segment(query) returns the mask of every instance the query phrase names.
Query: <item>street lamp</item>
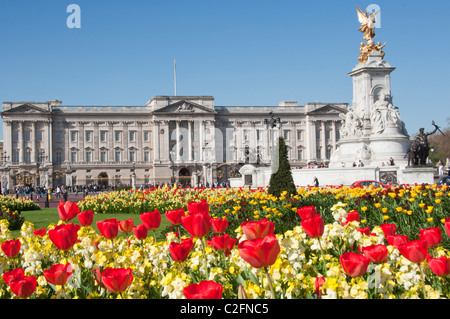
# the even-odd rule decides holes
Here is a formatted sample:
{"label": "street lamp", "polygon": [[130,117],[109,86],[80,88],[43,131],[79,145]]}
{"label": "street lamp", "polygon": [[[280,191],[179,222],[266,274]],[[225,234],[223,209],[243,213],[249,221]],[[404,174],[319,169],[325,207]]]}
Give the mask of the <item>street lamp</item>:
{"label": "street lamp", "polygon": [[273,131],[275,128],[280,129],[281,127],[281,121],[279,117],[275,118],[275,117],[272,110],[269,112],[270,118],[268,119],[264,119],[264,126],[266,130],[269,129],[270,129],[271,138],[271,142],[272,148],[271,146],[272,155],[271,153],[272,164],[273,166],[274,160],[274,154],[275,156],[274,147],[274,140]]}
{"label": "street lamp", "polygon": [[171,183],[173,186],[175,182],[174,169],[174,162],[173,158],[175,154],[175,150],[174,152],[173,150],[169,152],[169,158],[171,162],[172,175],[171,179]]}

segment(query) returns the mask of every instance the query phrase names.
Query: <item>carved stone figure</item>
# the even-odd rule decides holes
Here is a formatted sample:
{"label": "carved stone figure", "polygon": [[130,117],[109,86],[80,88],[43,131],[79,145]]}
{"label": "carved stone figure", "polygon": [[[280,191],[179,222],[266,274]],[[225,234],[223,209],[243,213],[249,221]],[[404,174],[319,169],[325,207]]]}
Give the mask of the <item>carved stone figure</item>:
{"label": "carved stone figure", "polygon": [[370,115],[372,130],[375,133],[381,134],[389,124],[391,124],[397,127],[400,127],[403,132],[403,123],[400,117],[398,110],[392,105],[391,100],[390,94],[384,90],[382,90],[379,95],[379,99],[374,103],[373,108]]}
{"label": "carved stone figure", "polygon": [[362,132],[362,122],[360,118],[352,111],[348,111],[345,115],[341,114],[338,115],[343,119],[342,124],[340,131],[340,133],[342,137],[351,136],[357,136],[361,134]]}

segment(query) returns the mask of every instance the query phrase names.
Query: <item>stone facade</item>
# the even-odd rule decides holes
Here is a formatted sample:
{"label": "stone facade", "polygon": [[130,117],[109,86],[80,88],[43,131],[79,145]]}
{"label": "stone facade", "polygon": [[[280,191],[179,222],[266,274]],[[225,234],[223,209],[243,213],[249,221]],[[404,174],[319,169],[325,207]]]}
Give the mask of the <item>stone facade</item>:
{"label": "stone facade", "polygon": [[[27,184],[49,187],[94,184],[114,185],[123,184],[135,186],[162,184],[174,182],[193,186],[228,182],[230,178],[239,176],[239,169],[248,162],[258,167],[270,166],[272,142],[281,134],[285,139],[289,150],[289,160],[293,168],[303,168],[311,162],[327,164],[340,138],[342,115],[348,111],[347,103],[310,103],[303,105],[288,101],[282,102],[277,106],[215,106],[213,96],[155,96],[143,106],[65,106],[58,100],[43,102],[4,102],[2,111],[4,144],[2,167],[2,187]],[[281,128],[268,129],[264,125],[264,119],[268,118],[271,111],[281,120]]]}

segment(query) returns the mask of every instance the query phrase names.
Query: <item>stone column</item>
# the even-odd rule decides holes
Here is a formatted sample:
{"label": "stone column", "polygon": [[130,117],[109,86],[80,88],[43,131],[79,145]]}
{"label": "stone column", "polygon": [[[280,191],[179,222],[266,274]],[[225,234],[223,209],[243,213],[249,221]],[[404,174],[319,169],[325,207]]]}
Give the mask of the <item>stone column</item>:
{"label": "stone column", "polygon": [[205,157],[204,154],[204,148],[203,150],[204,144],[204,125],[203,120],[200,120],[199,123],[199,159],[200,163],[203,163]]}
{"label": "stone column", "polygon": [[160,125],[158,120],[155,120],[153,123],[153,127],[152,131],[153,135],[153,142],[154,146],[153,148],[154,156],[153,154],[154,163],[160,163],[160,148],[159,144]]}
{"label": "stone column", "polygon": [[179,163],[180,161],[181,163],[180,153],[181,149],[180,136],[180,120],[176,120],[176,133],[175,131],[176,139],[175,138],[176,145],[175,143],[176,148],[176,152],[175,161]]}
{"label": "stone column", "polygon": [[23,121],[19,121],[19,131],[18,135],[19,139],[19,163],[23,163],[25,162],[24,137],[24,125]]}
{"label": "stone column", "polygon": [[31,142],[32,148],[31,155],[31,159],[30,157],[31,163],[36,163],[37,161],[37,144],[36,139],[37,141],[36,134],[36,127],[37,123],[36,121],[32,121],[32,125]]}
{"label": "stone column", "polygon": [[113,163],[115,154],[114,153],[114,140],[115,138],[113,122],[112,121],[108,121],[107,123],[108,129],[108,140],[107,142],[109,154],[108,157],[108,161]]}
{"label": "stone column", "polygon": [[100,153],[99,146],[100,135],[99,128],[99,122],[94,120],[93,125],[94,123],[93,141],[92,160],[95,163],[99,161],[99,151]]}
{"label": "stone column", "polygon": [[84,162],[85,160],[84,140],[85,139],[84,130],[84,122],[78,122],[77,124],[79,128],[78,141],[79,157],[78,155],[77,161],[80,162]]}
{"label": "stone column", "polygon": [[325,121],[321,121],[321,158],[323,161],[326,160],[326,153],[327,149],[326,138],[326,123]]}
{"label": "stone column", "polygon": [[211,120],[207,121],[207,122],[209,130],[209,138],[208,145],[209,153],[209,157],[208,159],[210,163],[214,163],[216,161],[215,146],[215,126],[214,121]]}
{"label": "stone column", "polygon": [[122,158],[123,162],[127,162],[129,159],[129,153],[128,144],[129,138],[128,123],[124,121],[123,123],[122,121],[123,129],[123,133],[122,148],[124,149],[124,153]]}
{"label": "stone column", "polygon": [[135,161],[141,161],[141,158],[143,161],[143,150],[142,152],[143,146],[143,142],[142,144],[143,138],[143,122],[139,121],[137,123],[137,131],[136,150]]}
{"label": "stone column", "polygon": [[[312,127],[310,118],[307,114],[305,125],[306,123],[305,130],[305,144],[306,148],[305,153],[305,158],[308,164],[311,161],[312,149],[311,127],[311,125]],[[315,135],[314,138],[315,140]]]}
{"label": "stone column", "polygon": [[194,121],[190,120],[188,122],[188,147],[187,145],[188,151],[188,161],[191,162],[193,161],[192,142],[192,126],[193,122]]}
{"label": "stone column", "polygon": [[332,133],[331,137],[332,139],[332,143],[333,151],[336,150],[336,142],[337,144],[336,138],[337,134],[336,129],[337,129],[336,124],[336,120],[333,120],[332,123]]}

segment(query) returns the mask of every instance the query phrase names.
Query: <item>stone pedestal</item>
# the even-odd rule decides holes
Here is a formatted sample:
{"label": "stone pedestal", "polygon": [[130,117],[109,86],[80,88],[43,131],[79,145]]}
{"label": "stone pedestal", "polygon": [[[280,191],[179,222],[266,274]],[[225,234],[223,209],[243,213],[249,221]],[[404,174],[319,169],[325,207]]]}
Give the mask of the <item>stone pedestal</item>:
{"label": "stone pedestal", "polygon": [[347,167],[360,160],[367,166],[378,167],[385,163],[392,157],[397,165],[407,165],[407,153],[410,140],[400,116],[398,108],[394,107],[391,96],[390,74],[395,68],[391,67],[383,58],[381,54],[375,51],[370,54],[367,61],[359,63],[349,74],[353,80],[353,103],[349,112],[342,117],[341,139],[337,144],[337,148],[331,158],[330,167],[337,168],[344,162]]}

